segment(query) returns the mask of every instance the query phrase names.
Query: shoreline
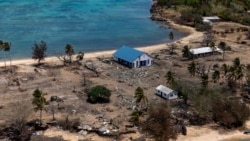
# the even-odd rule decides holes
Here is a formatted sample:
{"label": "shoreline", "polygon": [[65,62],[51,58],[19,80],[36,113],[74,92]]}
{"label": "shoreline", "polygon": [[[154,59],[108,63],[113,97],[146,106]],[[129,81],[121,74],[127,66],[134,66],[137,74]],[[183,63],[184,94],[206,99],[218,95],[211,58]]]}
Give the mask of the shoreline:
{"label": "shoreline", "polygon": [[[104,56],[107,57],[111,57],[112,55],[116,50],[104,50],[106,51],[102,51],[88,52],[84,54],[84,59],[82,60],[97,58],[95,57],[100,57]],[[157,50],[166,48],[166,44],[158,44],[156,45],[146,46],[142,47],[138,47],[134,48],[144,52],[152,52]],[[26,58],[28,59],[16,59],[12,60],[12,65],[32,65],[37,63],[37,60]],[[61,62],[58,58],[57,56],[52,56],[48,57],[44,57],[46,58],[43,60],[41,60],[41,63],[57,63]],[[1,61],[0,63],[0,67],[4,67],[4,61]],[[10,61],[6,60],[6,66],[9,66],[9,62]],[[75,58],[75,55],[74,56]]]}
{"label": "shoreline", "polygon": [[[177,24],[172,21],[168,21],[167,23],[171,28],[187,33],[187,36],[185,36],[174,41],[173,42],[180,44],[189,44],[191,40],[202,36],[204,34],[201,32],[195,31],[195,29],[191,27],[186,26]],[[94,58],[103,56],[107,57],[107,56],[111,57],[112,55],[116,50],[108,50],[104,51],[88,52],[84,54],[84,60],[87,59],[92,59]],[[167,43],[163,43],[161,44],[157,44],[148,46],[136,47],[134,48],[147,53],[152,53],[152,52],[167,48]],[[12,60],[12,65],[30,65],[38,63],[36,62],[38,61],[33,59],[29,58],[31,59],[22,59]],[[50,56],[52,57],[47,57],[43,60],[40,62],[45,63],[57,63],[61,62],[58,58],[57,56]],[[4,61],[1,61],[0,63],[0,67],[4,67]],[[9,62],[10,61],[6,60],[6,66],[9,66]]]}

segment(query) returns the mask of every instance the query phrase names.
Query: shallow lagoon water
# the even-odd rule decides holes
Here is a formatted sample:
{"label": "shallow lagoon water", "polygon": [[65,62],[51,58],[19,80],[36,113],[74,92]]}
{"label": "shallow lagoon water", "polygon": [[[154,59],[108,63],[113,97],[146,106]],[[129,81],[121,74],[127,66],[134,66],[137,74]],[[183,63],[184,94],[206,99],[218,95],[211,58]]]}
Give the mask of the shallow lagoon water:
{"label": "shallow lagoon water", "polygon": [[[171,29],[159,23],[149,20],[150,14],[149,10],[152,2],[151,0],[70,0],[42,0],[38,1],[24,0],[0,0],[0,7],[1,11],[0,16],[0,40],[9,41],[12,43],[11,52],[13,58],[31,58],[32,46],[35,42],[39,42],[43,40],[47,42],[48,48],[47,54],[50,56],[63,52],[66,44],[72,44],[76,51],[90,52],[114,49],[118,48],[123,45],[126,45],[134,47],[147,46],[156,44],[165,43],[169,40],[168,35]],[[180,32],[174,31],[175,38],[179,38],[185,36],[185,34]]]}

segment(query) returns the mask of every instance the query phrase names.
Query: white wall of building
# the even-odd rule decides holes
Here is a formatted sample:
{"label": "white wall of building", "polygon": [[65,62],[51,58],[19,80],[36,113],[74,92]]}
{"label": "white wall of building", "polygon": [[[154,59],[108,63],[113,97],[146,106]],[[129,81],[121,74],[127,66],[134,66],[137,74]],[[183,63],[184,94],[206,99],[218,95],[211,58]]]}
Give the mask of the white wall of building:
{"label": "white wall of building", "polygon": [[140,67],[140,62],[142,61],[146,61],[146,65],[144,66],[151,66],[153,62],[152,60],[153,60],[149,55],[145,54],[144,54],[139,57],[134,61],[135,67]]}
{"label": "white wall of building", "polygon": [[[142,61],[146,61],[146,64],[143,66],[151,66],[153,64],[153,60],[149,55],[145,54],[144,54],[139,57],[134,61],[133,62],[134,66],[133,64],[133,68],[140,67],[141,67],[140,61],[141,62]],[[119,58],[114,57],[112,58],[116,61],[118,61]]]}
{"label": "white wall of building", "polygon": [[176,92],[174,91],[168,94],[159,90],[156,90],[156,94],[166,99],[174,99],[178,98],[178,96]]}

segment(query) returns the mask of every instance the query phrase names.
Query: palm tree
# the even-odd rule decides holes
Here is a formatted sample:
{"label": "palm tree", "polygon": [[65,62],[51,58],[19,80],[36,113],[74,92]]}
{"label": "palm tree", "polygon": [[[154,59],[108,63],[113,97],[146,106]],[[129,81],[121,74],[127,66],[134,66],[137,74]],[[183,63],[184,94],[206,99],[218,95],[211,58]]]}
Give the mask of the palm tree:
{"label": "palm tree", "polygon": [[232,70],[234,70],[236,75],[235,77],[235,81],[236,80],[242,79],[244,75],[244,71],[245,67],[242,63],[241,65],[240,59],[238,57],[234,59],[233,62]]}
{"label": "palm tree", "polygon": [[236,80],[241,80],[244,76],[245,65],[241,64],[240,60],[239,58],[235,58],[233,61],[233,65],[229,68],[229,71],[227,77],[229,80],[238,81]]}
{"label": "palm tree", "polygon": [[182,56],[188,58],[190,57],[189,47],[186,45],[183,47],[182,54],[183,52]]}
{"label": "palm tree", "polygon": [[220,42],[218,46],[221,50],[222,48],[223,54],[223,61],[224,59],[226,49],[227,51],[226,43],[222,41],[223,42]]}
{"label": "palm tree", "polygon": [[68,44],[67,44],[65,48],[65,52],[69,57],[69,61],[71,64],[72,60],[72,56],[74,53],[74,49],[72,45]]}
{"label": "palm tree", "polygon": [[209,77],[208,74],[202,74],[201,77],[203,87],[206,88],[208,84]]}
{"label": "palm tree", "polygon": [[236,81],[237,76],[236,72],[237,68],[233,66],[230,66],[228,71],[227,78],[230,80],[235,80]]}
{"label": "palm tree", "polygon": [[142,117],[146,114],[142,111],[137,109],[130,114],[130,118],[135,125],[138,125],[140,122],[141,117]]}
{"label": "palm tree", "polygon": [[234,59],[233,62],[233,66],[238,67],[241,65],[240,59],[238,57]]}
{"label": "palm tree", "polygon": [[169,70],[165,76],[167,79],[167,83],[171,85],[173,85],[174,81],[175,83],[175,78],[174,77],[175,73],[170,70]]}
{"label": "palm tree", "polygon": [[210,47],[212,51],[213,59],[214,61],[214,52],[216,49],[215,43],[214,42],[210,42],[209,47]]}
{"label": "palm tree", "polygon": [[215,70],[212,75],[212,78],[214,81],[215,84],[220,78],[220,71],[216,70]]}
{"label": "palm tree", "polygon": [[224,75],[226,76],[229,70],[229,66],[228,65],[224,63],[222,66],[223,72],[224,70]]}
{"label": "palm tree", "polygon": [[46,94],[47,93],[43,93],[41,90],[37,89],[33,92],[33,96],[32,103],[35,107],[34,106],[34,110],[36,113],[39,109],[40,113],[40,125],[42,125],[42,111],[44,110],[46,102],[46,98],[44,97]]}
{"label": "palm tree", "polygon": [[6,42],[5,44],[5,48],[4,51],[8,51],[9,55],[10,67],[12,63],[12,61],[10,51],[11,47],[11,43],[10,42]]}
{"label": "palm tree", "polygon": [[196,70],[196,65],[193,60],[188,66],[188,70],[191,75],[191,76],[195,76]]}
{"label": "palm tree", "polygon": [[137,87],[135,91],[135,93],[134,97],[136,100],[136,104],[139,105],[137,104],[142,103],[146,105],[148,101],[148,100],[145,94],[144,93],[143,89],[141,87]]}
{"label": "palm tree", "polygon": [[[4,48],[4,41],[0,40],[0,50],[3,50]],[[4,59],[5,66],[6,69],[6,63]],[[5,52],[4,54],[4,58],[5,58]]]}
{"label": "palm tree", "polygon": [[5,52],[8,51],[9,53],[10,62],[11,62],[10,53],[10,49],[11,43],[2,41],[0,39],[0,50],[3,50],[4,52],[4,58],[5,70],[6,68],[6,56]]}
{"label": "palm tree", "polygon": [[237,80],[243,80],[241,79],[245,76],[244,75],[245,66],[243,64],[238,67],[236,72],[237,76]]}

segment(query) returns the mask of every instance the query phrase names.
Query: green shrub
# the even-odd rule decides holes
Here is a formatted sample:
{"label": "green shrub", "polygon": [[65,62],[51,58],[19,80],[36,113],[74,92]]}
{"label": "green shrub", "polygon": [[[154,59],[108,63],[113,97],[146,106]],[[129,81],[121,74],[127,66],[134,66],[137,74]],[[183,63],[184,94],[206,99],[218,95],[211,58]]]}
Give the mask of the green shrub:
{"label": "green shrub", "polygon": [[211,25],[207,24],[203,24],[197,23],[195,26],[196,30],[199,31],[207,31],[211,29]]}
{"label": "green shrub", "polygon": [[109,98],[111,95],[111,94],[110,90],[105,87],[101,85],[96,85],[98,86],[95,86],[89,89],[87,93],[88,99],[89,102],[94,103],[101,102],[99,103],[104,103],[109,102]]}

